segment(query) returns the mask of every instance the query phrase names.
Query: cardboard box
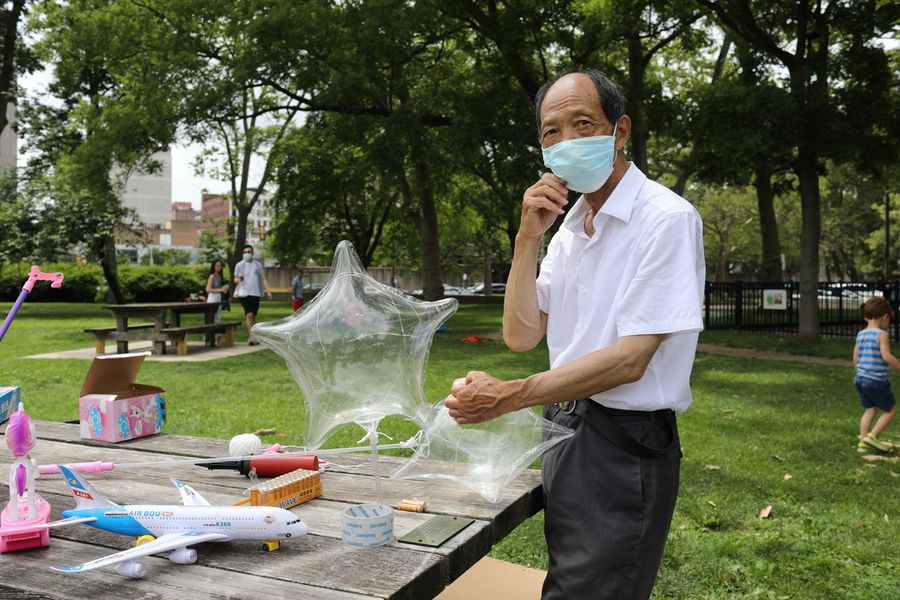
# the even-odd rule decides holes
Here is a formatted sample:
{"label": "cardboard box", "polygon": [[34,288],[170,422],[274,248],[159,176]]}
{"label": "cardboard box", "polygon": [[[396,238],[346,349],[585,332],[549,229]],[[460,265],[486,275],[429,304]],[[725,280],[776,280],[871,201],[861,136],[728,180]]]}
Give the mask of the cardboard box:
{"label": "cardboard box", "polygon": [[165,418],[165,402],[162,388],[135,383],[138,371],[149,352],[98,356],[94,358],[83,383],[79,404],[80,432],[82,438],[112,442],[119,442],[161,432]]}
{"label": "cardboard box", "polygon": [[0,423],[6,422],[12,413],[16,411],[21,398],[19,386],[0,386]]}

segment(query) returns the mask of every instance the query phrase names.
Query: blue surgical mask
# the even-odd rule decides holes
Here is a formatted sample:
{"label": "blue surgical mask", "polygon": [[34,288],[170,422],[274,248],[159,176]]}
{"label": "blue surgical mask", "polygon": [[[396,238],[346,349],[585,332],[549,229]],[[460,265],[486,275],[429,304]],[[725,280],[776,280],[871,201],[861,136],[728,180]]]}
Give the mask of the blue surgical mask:
{"label": "blue surgical mask", "polygon": [[253,256],[253,254],[251,253],[244,253],[243,255],[243,259],[244,261],[249,262],[252,260]]}
{"label": "blue surgical mask", "polygon": [[616,125],[613,135],[582,137],[563,141],[543,150],[544,164],[558,177],[566,182],[568,189],[581,193],[595,192],[603,186],[612,172],[616,154],[615,139]]}

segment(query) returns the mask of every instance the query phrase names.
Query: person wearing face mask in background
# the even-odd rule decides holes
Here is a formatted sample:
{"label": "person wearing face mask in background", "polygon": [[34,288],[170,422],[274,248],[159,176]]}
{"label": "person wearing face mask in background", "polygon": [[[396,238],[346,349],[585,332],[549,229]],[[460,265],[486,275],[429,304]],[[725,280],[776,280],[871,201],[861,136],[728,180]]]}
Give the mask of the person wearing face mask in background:
{"label": "person wearing face mask in background", "polygon": [[240,301],[245,313],[245,321],[250,339],[248,343],[252,346],[258,345],[252,334],[251,330],[256,321],[256,317],[258,313],[261,296],[264,292],[268,300],[272,299],[263,265],[253,259],[253,248],[250,244],[243,247],[243,260],[236,265],[234,272],[234,281],[239,285],[235,290],[234,296]]}
{"label": "person wearing face mask in background", "polygon": [[[523,379],[502,381],[478,370],[469,372],[463,382],[456,382],[444,405],[460,424],[483,422],[512,411],[543,404],[545,417],[575,430],[575,436],[550,450],[541,460],[549,566],[542,593],[543,600],[647,599],[652,591],[677,497],[681,453],[675,414],[686,410],[691,402],[689,379],[702,320],[705,269],[701,218],[690,203],[649,178],[621,155],[632,127],[621,88],[596,69],[565,74],[547,83],[536,95],[536,113],[545,165],[551,170],[525,191],[503,313],[504,340],[511,351],[530,351],[546,334],[551,368]],[[538,275],[536,268],[543,235],[565,211],[570,190],[581,194],[550,241]]]}

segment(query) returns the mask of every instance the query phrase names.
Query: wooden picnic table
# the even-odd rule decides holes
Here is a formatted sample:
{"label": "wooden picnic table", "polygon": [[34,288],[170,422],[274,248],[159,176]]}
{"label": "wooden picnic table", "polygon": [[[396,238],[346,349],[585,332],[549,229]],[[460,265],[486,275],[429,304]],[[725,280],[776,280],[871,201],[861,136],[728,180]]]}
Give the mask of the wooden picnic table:
{"label": "wooden picnic table", "polygon": [[[354,548],[341,542],[341,513],[350,506],[376,502],[374,479],[367,455],[342,455],[322,474],[323,496],[291,509],[311,528],[308,536],[283,542],[279,551],[262,551],[260,542],[242,541],[198,544],[198,563],[180,566],[159,555],[145,558],[146,578],[134,581],[117,575],[112,567],[71,575],[52,571],[49,566],[74,565],[132,547],[134,540],[79,524],[52,530],[50,547],[0,555],[0,598],[117,600],[134,597],[185,599],[212,598],[319,600],[431,599],[484,556],[494,545],[541,508],[540,474],[528,469],[503,491],[500,502],[489,504],[478,495],[450,482],[383,479],[384,503],[395,507],[401,498],[429,498],[426,513],[395,511],[394,538],[399,538],[438,514],[472,518],[474,522],[436,549],[396,541],[376,548]],[[115,444],[80,439],[78,424],[36,421],[38,441],[30,456],[42,464],[100,460],[125,463],[228,455],[228,441],[163,434]],[[179,493],[169,480],[175,476],[191,486],[213,504],[231,504],[241,499],[250,481],[236,472],[186,465],[118,469],[85,477],[103,495],[123,503],[179,504]],[[75,507],[67,485],[56,475],[37,478],[37,490],[52,506],[52,520],[61,518],[59,511]],[[405,459],[383,456],[383,474]],[[6,477],[0,477],[0,500],[7,498]],[[10,459],[0,465],[5,474]]]}
{"label": "wooden picnic table", "polygon": [[135,339],[134,334],[129,332],[128,325],[129,319],[149,320],[154,324],[149,336],[153,341],[153,354],[166,354],[166,336],[161,331],[168,326],[181,327],[181,315],[185,313],[204,313],[204,324],[212,324],[215,319],[215,315],[221,304],[217,302],[165,302],[163,303],[134,303],[105,305],[104,307],[112,312],[116,320],[116,331],[111,337],[117,341],[117,353],[128,353],[128,339]]}

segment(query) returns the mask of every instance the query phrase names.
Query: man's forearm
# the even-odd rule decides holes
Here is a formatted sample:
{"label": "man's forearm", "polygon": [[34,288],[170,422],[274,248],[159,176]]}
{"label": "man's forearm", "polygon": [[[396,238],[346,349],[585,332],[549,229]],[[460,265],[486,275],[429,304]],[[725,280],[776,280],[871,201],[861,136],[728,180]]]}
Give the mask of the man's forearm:
{"label": "man's forearm", "polygon": [[560,367],[535,374],[524,379],[505,382],[508,406],[514,410],[537,405],[543,405],[585,398],[619,386],[639,380],[660,344],[662,337],[655,335],[622,337],[612,346],[590,353]]}
{"label": "man's forearm", "polygon": [[525,351],[535,347],[545,334],[546,320],[539,307],[537,297],[536,277],[537,269],[536,265],[541,238],[517,236],[506,293],[504,299],[503,322],[503,334],[505,343],[512,351]]}

